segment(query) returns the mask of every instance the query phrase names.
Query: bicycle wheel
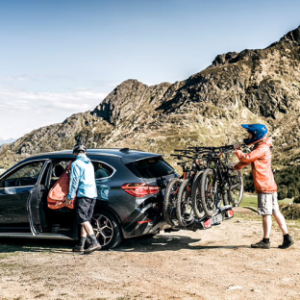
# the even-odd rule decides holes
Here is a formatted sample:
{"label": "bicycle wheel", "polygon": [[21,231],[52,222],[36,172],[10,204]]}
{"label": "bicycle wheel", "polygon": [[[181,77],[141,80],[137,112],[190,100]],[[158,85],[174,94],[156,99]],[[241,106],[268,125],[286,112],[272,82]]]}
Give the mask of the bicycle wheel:
{"label": "bicycle wheel", "polygon": [[216,210],[215,201],[215,199],[218,193],[218,183],[216,179],[215,173],[213,169],[206,169],[203,174],[201,181],[201,198],[203,206],[204,211],[207,216],[213,216]]}
{"label": "bicycle wheel", "polygon": [[173,178],[173,179],[169,181],[164,197],[163,204],[163,212],[164,218],[167,223],[172,226],[177,225],[175,219],[176,221],[176,201],[181,183],[183,181],[177,178]]}
{"label": "bicycle wheel", "polygon": [[241,203],[243,196],[244,188],[244,184],[243,175],[241,170],[237,170],[239,171],[234,171],[229,177],[228,182],[229,180],[228,187],[228,197],[229,203],[233,206],[237,207]]}
{"label": "bicycle wheel", "polygon": [[188,226],[193,224],[194,222],[194,214],[191,201],[191,191],[189,185],[189,179],[185,179],[187,180],[183,181],[180,187],[178,194],[176,206],[176,211],[177,219],[180,225],[183,226]]}
{"label": "bicycle wheel", "polygon": [[204,171],[199,171],[195,177],[192,187],[191,200],[192,198],[192,205],[194,213],[197,218],[202,218],[205,214],[201,198],[201,181]]}
{"label": "bicycle wheel", "polygon": [[217,208],[221,208],[223,206],[227,206],[229,204],[228,197],[228,192],[226,188],[219,185],[218,188],[218,193],[216,197],[218,200],[216,204],[215,204]]}

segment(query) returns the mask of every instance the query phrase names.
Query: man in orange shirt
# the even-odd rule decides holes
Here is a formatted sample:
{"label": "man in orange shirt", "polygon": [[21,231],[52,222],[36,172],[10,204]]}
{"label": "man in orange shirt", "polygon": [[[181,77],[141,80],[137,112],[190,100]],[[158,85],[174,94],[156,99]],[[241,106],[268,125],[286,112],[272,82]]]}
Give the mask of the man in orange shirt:
{"label": "man in orange shirt", "polygon": [[272,141],[267,136],[268,131],[265,125],[261,124],[243,124],[242,127],[246,129],[249,134],[249,138],[244,140],[246,145],[250,145],[254,144],[253,150],[248,154],[243,153],[240,149],[241,145],[239,144],[234,145],[236,157],[241,161],[233,167],[235,170],[239,170],[251,164],[255,188],[258,195],[258,213],[262,215],[264,236],[262,241],[251,245],[252,248],[257,248],[270,249],[270,235],[272,224],[272,215],[273,215],[283,234],[283,244],[278,247],[284,249],[289,248],[294,242],[290,235],[289,236],[285,220],[279,209],[277,195],[277,186],[275,182],[272,170],[270,146],[272,146]]}

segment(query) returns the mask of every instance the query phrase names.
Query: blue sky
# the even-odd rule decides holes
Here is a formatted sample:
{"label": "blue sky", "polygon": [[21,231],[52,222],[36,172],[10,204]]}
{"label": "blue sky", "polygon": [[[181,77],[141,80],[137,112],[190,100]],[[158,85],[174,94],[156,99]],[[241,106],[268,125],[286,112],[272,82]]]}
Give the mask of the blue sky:
{"label": "blue sky", "polygon": [[246,48],[263,48],[277,40],[287,32],[299,26],[300,1],[255,1],[147,0],[89,0],[83,1],[71,0],[11,0],[0,2],[0,138],[19,137],[36,128],[56,122],[60,122],[73,113],[93,109],[116,85],[129,78],[133,78],[148,84],[156,84],[164,81],[171,82],[185,79],[207,67],[216,55],[232,51],[240,51]]}

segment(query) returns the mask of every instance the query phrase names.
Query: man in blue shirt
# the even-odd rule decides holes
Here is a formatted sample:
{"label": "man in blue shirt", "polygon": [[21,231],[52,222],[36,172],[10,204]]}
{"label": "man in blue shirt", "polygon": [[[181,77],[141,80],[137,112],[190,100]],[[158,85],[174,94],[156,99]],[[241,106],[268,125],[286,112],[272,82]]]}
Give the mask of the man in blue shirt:
{"label": "man in blue shirt", "polygon": [[[90,222],[93,214],[96,201],[97,193],[94,170],[93,165],[90,160],[86,155],[86,148],[83,144],[79,138],[73,150],[73,153],[77,159],[73,162],[71,169],[69,193],[65,200],[67,205],[75,197],[77,192],[76,207],[77,220],[81,227],[81,237],[79,245],[72,250],[75,252],[79,252],[90,253],[102,249],[95,235]],[[84,249],[87,238],[89,239],[90,245],[87,249]]]}

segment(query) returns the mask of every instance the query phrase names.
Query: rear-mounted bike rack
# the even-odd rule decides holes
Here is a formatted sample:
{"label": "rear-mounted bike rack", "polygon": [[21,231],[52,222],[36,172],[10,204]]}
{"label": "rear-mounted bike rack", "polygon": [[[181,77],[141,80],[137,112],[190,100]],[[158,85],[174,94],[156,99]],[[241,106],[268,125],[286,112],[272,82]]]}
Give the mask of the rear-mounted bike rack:
{"label": "rear-mounted bike rack", "polygon": [[[227,205],[218,209],[215,214],[211,217],[204,216],[204,217],[200,219],[196,219],[194,223],[191,225],[186,227],[182,226],[177,226],[173,227],[174,229],[179,230],[186,230],[193,231],[210,229],[213,226],[220,225],[221,221],[230,219],[234,217],[234,212],[231,205]],[[221,219],[217,218],[221,213]],[[216,218],[218,220],[215,222]]]}

